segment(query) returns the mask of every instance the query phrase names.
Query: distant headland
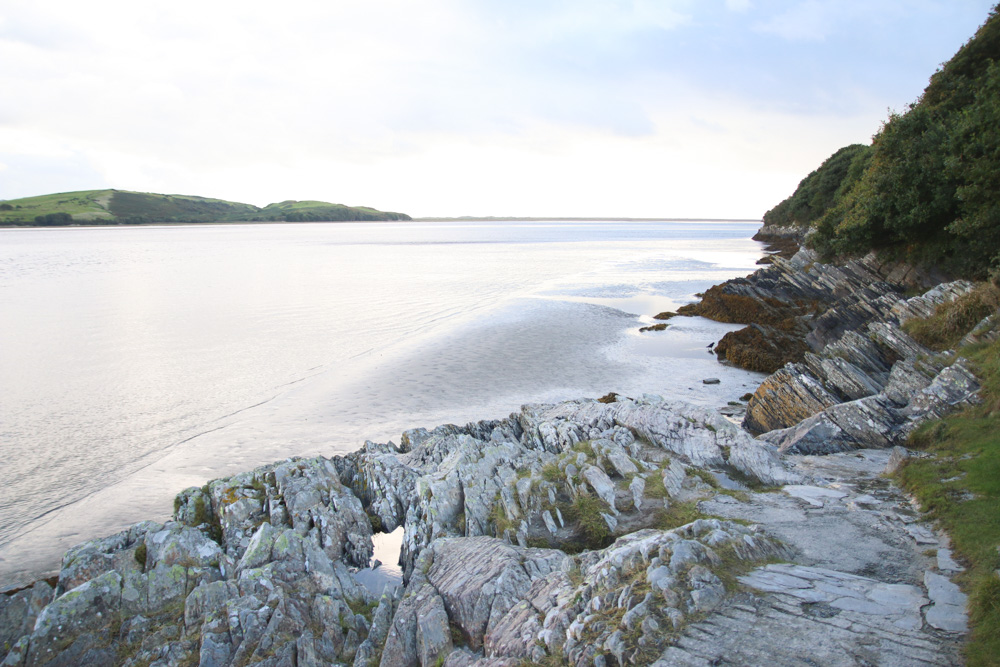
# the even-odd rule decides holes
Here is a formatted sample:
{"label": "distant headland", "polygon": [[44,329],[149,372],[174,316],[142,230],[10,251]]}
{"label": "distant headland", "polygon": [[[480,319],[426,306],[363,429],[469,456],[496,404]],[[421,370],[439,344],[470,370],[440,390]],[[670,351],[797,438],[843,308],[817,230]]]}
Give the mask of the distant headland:
{"label": "distant headland", "polygon": [[407,221],[412,219],[406,214],[318,201],[285,201],[270,204],[262,208],[250,204],[188,195],[170,195],[106,189],[52,194],[0,201],[0,226],[46,226],[147,224],[166,223],[282,222],[345,221]]}

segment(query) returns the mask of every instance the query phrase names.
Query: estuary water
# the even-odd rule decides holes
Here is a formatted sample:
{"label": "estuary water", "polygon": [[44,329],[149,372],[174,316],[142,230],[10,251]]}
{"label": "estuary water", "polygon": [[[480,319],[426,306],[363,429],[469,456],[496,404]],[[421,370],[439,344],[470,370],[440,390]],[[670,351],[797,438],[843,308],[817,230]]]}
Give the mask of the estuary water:
{"label": "estuary water", "polygon": [[[753,271],[762,247],[749,239],[759,222],[559,221],[269,224],[0,230],[0,452],[3,474],[0,489],[0,590],[56,569],[63,550],[143,519],[167,519],[178,490],[290,456],[347,453],[369,440],[394,441],[407,428],[503,417],[526,403],[602,395],[656,393],[719,407],[755,388],[762,376],[723,366],[705,348],[734,327],[696,318],[675,318],[665,332],[638,332],[658,312],[675,309],[714,283]],[[705,377],[721,378],[719,385],[703,385]]]}

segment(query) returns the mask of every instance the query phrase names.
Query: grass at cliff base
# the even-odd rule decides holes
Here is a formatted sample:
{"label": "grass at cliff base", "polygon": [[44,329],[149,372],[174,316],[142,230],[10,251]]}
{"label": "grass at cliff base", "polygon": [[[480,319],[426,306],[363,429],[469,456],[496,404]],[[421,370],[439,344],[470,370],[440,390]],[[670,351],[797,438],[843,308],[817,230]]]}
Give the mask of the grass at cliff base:
{"label": "grass at cliff base", "polygon": [[973,362],[975,371],[983,383],[981,394],[982,404],[940,421],[927,424],[911,436],[910,446],[934,456],[911,460],[898,473],[902,486],[917,498],[921,506],[951,537],[954,549],[968,569],[960,575],[959,582],[970,597],[969,609],[973,635],[967,649],[968,666],[1000,665],[1000,577],[996,572],[1000,565],[1000,421],[1000,340],[990,344],[970,346],[959,352]]}

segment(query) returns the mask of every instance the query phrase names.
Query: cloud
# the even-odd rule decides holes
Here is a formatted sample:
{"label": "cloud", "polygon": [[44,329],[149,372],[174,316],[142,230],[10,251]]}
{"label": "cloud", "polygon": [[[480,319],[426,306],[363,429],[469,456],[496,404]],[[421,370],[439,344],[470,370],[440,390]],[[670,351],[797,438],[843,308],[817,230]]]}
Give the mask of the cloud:
{"label": "cloud", "polygon": [[[914,99],[935,64],[947,58],[986,15],[986,2],[959,12],[941,0],[914,0],[917,8],[902,19],[884,7],[876,12],[857,0],[837,2],[765,0],[700,3],[690,0],[424,0],[298,0],[280,8],[260,0],[152,3],[117,0],[49,0],[41,3],[6,3],[0,13],[0,143],[8,154],[0,198],[108,184],[121,188],[221,196],[264,204],[280,198],[322,198],[418,213],[536,214],[585,202],[595,211],[661,215],[706,204],[698,195],[713,164],[743,169],[759,189],[741,195],[748,211],[788,193],[760,185],[791,163],[808,171],[844,143],[868,140],[887,108]],[[906,31],[902,49],[886,25]],[[838,117],[851,119],[833,130],[822,124]],[[669,198],[655,184],[673,178]]]}

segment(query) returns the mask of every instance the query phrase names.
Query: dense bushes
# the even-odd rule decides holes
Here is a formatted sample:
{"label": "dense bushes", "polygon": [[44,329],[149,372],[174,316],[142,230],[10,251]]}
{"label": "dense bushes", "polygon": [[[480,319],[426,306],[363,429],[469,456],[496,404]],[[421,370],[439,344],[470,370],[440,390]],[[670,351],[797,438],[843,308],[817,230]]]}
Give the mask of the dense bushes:
{"label": "dense bushes", "polygon": [[773,224],[810,224],[815,228],[807,242],[828,258],[840,255],[862,254],[874,248],[892,257],[931,266],[959,276],[982,278],[1000,269],[1000,49],[1000,7],[995,7],[975,36],[933,76],[922,97],[903,114],[891,114],[868,148],[855,145],[840,150],[801,183],[794,195],[767,213],[765,222]]}
{"label": "dense bushes", "polygon": [[36,216],[34,220],[34,224],[41,226],[65,226],[73,223],[73,219],[70,214],[63,212],[59,212]]}
{"label": "dense bushes", "polygon": [[858,180],[869,160],[871,148],[860,144],[854,144],[840,149],[829,158],[818,168],[801,181],[794,194],[766,213],[763,220],[766,225],[789,226],[793,225],[804,226],[816,221],[842,196],[842,191]]}

